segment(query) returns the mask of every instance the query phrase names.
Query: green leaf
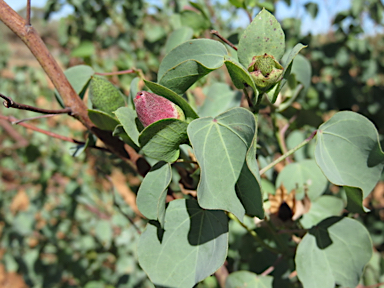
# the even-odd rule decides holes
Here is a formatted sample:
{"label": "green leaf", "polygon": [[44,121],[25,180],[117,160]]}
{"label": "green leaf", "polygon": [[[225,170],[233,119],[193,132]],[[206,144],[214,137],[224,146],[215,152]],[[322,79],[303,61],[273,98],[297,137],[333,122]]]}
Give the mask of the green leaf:
{"label": "green leaf", "polygon": [[258,275],[252,272],[246,271],[239,271],[232,273],[227,277],[225,285],[225,288],[245,288],[249,287],[256,288],[273,288],[272,283],[274,278],[271,276],[264,276]]}
{"label": "green leaf", "polygon": [[137,116],[136,111],[128,107],[121,107],[114,112],[116,113],[114,113],[122,125],[127,135],[135,145],[139,146],[138,137],[139,139],[139,132],[136,125],[136,120]]}
{"label": "green leaf", "polygon": [[[94,75],[95,71],[89,66],[85,65],[77,65],[79,66],[74,66],[67,69],[64,73],[71,85],[75,91],[80,97],[82,99],[83,99],[85,92],[92,75]],[[59,103],[62,107],[66,107],[65,106],[61,97],[58,93],[56,89],[55,90],[55,96]]]}
{"label": "green leaf", "polygon": [[302,199],[305,192],[312,201],[319,197],[325,190],[328,183],[327,178],[323,174],[317,165],[315,161],[316,160],[308,159],[298,162],[289,164],[278,174],[276,182],[276,186],[279,187],[283,184],[289,193],[290,191],[295,190],[297,199]]}
{"label": "green leaf", "polygon": [[304,288],[334,288],[336,283],[344,287],[356,287],[363,272],[364,267],[368,262],[372,255],[372,243],[368,232],[362,224],[355,220],[349,218],[331,217],[324,220],[316,226],[309,230],[298,246],[295,259],[298,278],[302,283]]}
{"label": "green leaf", "polygon": [[241,89],[245,88],[245,83],[253,89],[255,98],[257,99],[259,92],[257,89],[253,80],[247,69],[246,69],[239,63],[234,59],[228,56],[225,57],[225,62],[224,62],[228,70],[228,72],[236,88]]}
{"label": "green leaf", "polygon": [[89,91],[89,96],[94,108],[105,112],[111,115],[115,111],[120,107],[125,106],[125,102],[123,97],[120,91],[110,82],[104,78],[100,77],[92,77],[90,84]]}
{"label": "green leaf", "polygon": [[347,205],[346,210],[347,210],[352,213],[358,213],[363,214],[370,211],[370,210],[364,207],[363,204],[363,193],[361,189],[359,188],[344,186],[344,188],[347,198]]}
{"label": "green leaf", "polygon": [[135,144],[135,143],[129,136],[124,129],[123,125],[120,124],[116,126],[112,133],[113,137],[114,136],[120,137],[119,138],[130,146],[137,152],[140,150],[139,146]]}
{"label": "green leaf", "polygon": [[301,219],[300,218],[300,223],[304,229],[308,229],[317,224],[321,221],[329,217],[334,216],[340,216],[344,207],[344,203],[343,200],[334,196],[324,195],[311,202],[311,206],[309,212],[303,215]]}
{"label": "green leaf", "polygon": [[180,17],[181,25],[185,27],[189,27],[192,28],[195,35],[199,35],[205,30],[209,28],[210,24],[209,20],[201,13],[196,12],[191,10],[184,10],[180,12]]}
{"label": "green leaf", "polygon": [[112,131],[114,130],[116,126],[120,124],[120,123],[117,119],[102,111],[98,110],[88,109],[88,115],[92,122],[99,128],[103,130]]}
{"label": "green leaf", "polygon": [[164,58],[160,65],[158,73],[158,83],[179,94],[183,93],[198,80],[212,71],[221,67],[224,62],[224,56],[227,55],[227,51],[224,45],[217,41],[206,39],[195,39],[184,43],[171,50]]}
{"label": "green leaf", "polygon": [[83,58],[93,56],[91,55],[95,55],[95,47],[93,43],[89,41],[82,41],[79,46],[73,50],[72,49],[71,56],[74,57],[79,57]]}
{"label": "green leaf", "polygon": [[313,2],[310,2],[304,5],[308,13],[310,14],[312,18],[316,18],[316,17],[318,13],[318,4]]}
{"label": "green leaf", "polygon": [[180,154],[179,145],[187,143],[188,141],[187,131],[188,123],[177,119],[167,118],[153,123],[145,128],[141,133],[139,137],[139,142],[143,153],[149,157],[158,160],[162,160],[166,162],[173,162],[177,160]]}
{"label": "green leaf", "polygon": [[138,92],[140,92],[140,83],[141,79],[140,77],[136,77],[131,81],[129,94],[128,101],[128,107],[134,109],[134,104],[133,100]]}
{"label": "green leaf", "polygon": [[101,220],[97,222],[95,229],[95,235],[98,240],[108,249],[110,247],[113,235],[112,227],[110,221],[105,220]]}
{"label": "green leaf", "polygon": [[173,91],[157,83],[152,82],[144,80],[144,81],[146,85],[152,92],[156,94],[164,97],[176,104],[182,109],[185,115],[186,119],[190,118],[191,119],[195,119],[199,117],[193,109],[184,98],[183,98],[179,95]]}
{"label": "green leaf", "polygon": [[285,35],[279,23],[273,15],[264,9],[258,13],[250,25],[245,30],[240,39],[238,47],[238,52],[239,62],[244,66],[248,68],[254,56],[260,56],[266,53],[273,56],[278,62],[283,55],[285,50]]}
{"label": "green leaf", "polygon": [[181,27],[170,34],[165,45],[165,53],[167,53],[167,54],[173,49],[179,45],[189,40],[193,37],[193,29],[189,27]]}
{"label": "green leaf", "polygon": [[241,97],[241,93],[239,91],[235,91],[231,90],[227,84],[223,83],[215,83],[210,86],[204,88],[203,92],[206,96],[203,105],[199,107],[198,112],[201,117],[209,116],[213,117],[231,108],[235,107],[240,106]]}
{"label": "green leaf", "polygon": [[136,202],[139,209],[142,214],[147,218],[153,220],[159,220],[162,227],[164,227],[165,211],[165,201],[167,193],[167,189],[171,181],[172,177],[171,164],[164,162],[157,162],[151,169],[147,174],[143,180],[138,191],[137,198]]}
{"label": "green leaf", "polygon": [[329,120],[320,126],[317,133],[317,137],[315,153],[316,162],[322,170],[325,176],[335,185],[356,187],[362,189],[364,198],[368,196],[380,178],[384,165],[384,154],[381,149],[376,128],[367,118],[359,114],[347,111],[337,113]]}
{"label": "green leaf", "polygon": [[197,195],[200,206],[206,209],[220,209],[228,211],[234,214],[241,222],[246,211],[236,195],[235,187],[243,167],[245,158],[254,138],[256,127],[255,120],[253,114],[244,108],[234,108],[214,118],[210,117],[202,118],[192,121],[188,127],[188,134],[201,170],[200,181],[197,190]]}
{"label": "green leaf", "polygon": [[284,67],[284,76],[286,72],[288,70],[289,70],[288,68],[292,63],[295,58],[301,50],[307,47],[307,46],[300,43],[299,43],[294,46],[294,47],[290,52],[289,54],[286,54],[286,56],[282,58],[281,62],[283,67]]}
{"label": "green leaf", "polygon": [[89,132],[86,142],[83,144],[79,144],[75,146],[69,148],[69,149],[71,153],[72,157],[77,157],[83,153],[86,149],[86,148],[90,147],[95,146],[97,139],[97,138],[94,134],[90,133]]}
{"label": "green leaf", "polygon": [[148,275],[151,280],[155,285],[169,287],[177,287],[184,288],[193,286],[215,272],[224,262],[226,257],[228,245],[228,221],[227,217],[223,211],[201,209],[195,200],[171,200],[166,211],[164,231],[150,223],[140,237],[138,244],[138,257],[140,265]]}

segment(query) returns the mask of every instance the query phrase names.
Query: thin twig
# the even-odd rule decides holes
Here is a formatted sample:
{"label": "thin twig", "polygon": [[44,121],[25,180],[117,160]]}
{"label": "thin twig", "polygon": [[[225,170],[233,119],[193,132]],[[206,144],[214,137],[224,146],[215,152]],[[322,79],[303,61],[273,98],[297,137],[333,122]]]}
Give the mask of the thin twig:
{"label": "thin twig", "polygon": [[251,13],[246,9],[244,9],[248,17],[250,24],[253,20]]}
{"label": "thin twig", "polygon": [[27,26],[31,26],[31,0],[27,0],[26,16],[26,24]]}
{"label": "thin twig", "polygon": [[[32,130],[46,135],[50,137],[54,138],[73,143],[81,145],[85,145],[86,143],[69,137],[60,135],[53,132],[47,131],[27,123],[19,123],[16,125],[19,125]],[[0,115],[0,119],[2,119],[6,120],[11,123],[18,122],[18,121],[19,120],[12,116],[7,117],[7,116]],[[95,146],[88,146],[89,148],[93,148],[99,150],[111,153],[112,152],[108,149],[103,147]]]}
{"label": "thin twig", "polygon": [[139,71],[134,69],[130,69],[128,70],[119,71],[113,72],[109,72],[103,73],[99,72],[95,72],[96,75],[104,76],[108,76],[119,75],[128,74],[139,73]]}
{"label": "thin twig", "polygon": [[22,110],[26,110],[45,114],[71,114],[72,110],[71,108],[57,109],[59,110],[44,109],[28,105],[18,103],[13,101],[11,98],[4,95],[0,93],[0,97],[4,99],[3,105],[7,108],[14,108]]}
{"label": "thin twig", "polygon": [[214,30],[211,30],[210,33],[216,36],[221,40],[231,47],[235,50],[236,50],[237,52],[238,48],[228,40],[221,35],[220,35],[218,31]]}
{"label": "thin twig", "polygon": [[19,121],[12,122],[12,124],[17,124],[28,121],[33,120],[44,118],[47,118],[59,115],[57,114],[44,114],[46,115],[42,115],[34,117],[26,118],[18,120]]}
{"label": "thin twig", "polygon": [[[295,115],[289,119],[288,123],[282,127],[279,133],[280,143],[282,147],[281,147],[283,150],[283,154],[287,153],[288,150],[287,149],[285,138],[285,134],[288,129],[292,123],[296,120],[297,116],[297,114]],[[286,159],[286,163],[290,163],[293,161],[289,158],[291,157],[287,157]]]}
{"label": "thin twig", "polygon": [[273,167],[278,163],[285,159],[304,146],[310,142],[314,137],[317,134],[317,130],[313,131],[310,136],[301,143],[281,156],[271,163],[267,165],[267,166],[260,170],[260,175],[264,174],[265,172]]}
{"label": "thin twig", "polygon": [[273,264],[265,270],[265,271],[260,274],[262,276],[266,276],[270,274],[270,273],[274,271],[275,267],[280,263],[283,258],[283,255],[279,255]]}

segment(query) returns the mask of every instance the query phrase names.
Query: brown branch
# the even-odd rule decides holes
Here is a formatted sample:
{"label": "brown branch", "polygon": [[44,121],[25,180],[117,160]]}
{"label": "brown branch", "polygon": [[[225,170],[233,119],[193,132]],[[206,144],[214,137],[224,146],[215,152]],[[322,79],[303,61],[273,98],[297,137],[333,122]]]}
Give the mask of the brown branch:
{"label": "brown branch", "polygon": [[[26,128],[46,135],[50,137],[77,144],[81,145],[85,145],[87,143],[80,141],[79,141],[69,137],[60,135],[53,132],[47,131],[30,124],[26,123],[20,123],[15,117],[11,116],[8,117],[3,115],[0,115],[0,119],[2,119],[7,121],[13,123],[17,122],[17,124]],[[89,146],[89,148],[93,148],[99,150],[112,153],[109,149],[103,147],[95,146]]]}
{"label": "brown branch", "polygon": [[31,0],[27,0],[26,17],[26,24],[27,26],[31,26]]}
{"label": "brown branch", "polygon": [[[118,137],[114,137],[110,131],[105,131],[98,128],[94,125],[88,116],[87,108],[84,102],[79,97],[69,82],[58,64],[50,53],[43,41],[36,31],[32,26],[25,25],[24,19],[13,10],[4,0],[0,0],[0,20],[14,32],[27,46],[38,61],[53,84],[61,96],[66,107],[70,107],[72,110],[72,116],[76,118],[102,141],[103,141],[107,148],[124,160],[134,157],[139,157],[135,150],[131,149],[129,155],[124,148],[124,144]],[[146,172],[140,171],[138,173],[144,173]]]}
{"label": "brown branch", "polygon": [[73,111],[71,110],[73,109],[69,108],[60,109],[56,110],[44,109],[28,105],[18,103],[13,101],[11,98],[4,95],[0,93],[0,97],[4,99],[3,105],[7,108],[14,108],[22,110],[26,110],[45,114],[69,114]]}
{"label": "brown branch", "polygon": [[113,72],[109,72],[103,73],[99,72],[95,72],[96,75],[104,76],[108,76],[119,75],[128,74],[139,73],[139,71],[134,69],[130,69],[128,70],[119,71]]}
{"label": "brown branch", "polygon": [[269,267],[263,272],[259,275],[264,276],[266,276],[275,270],[275,267],[280,263],[283,258],[283,256],[281,255],[279,255],[273,264]]}
{"label": "brown branch", "polygon": [[57,114],[44,114],[46,115],[42,115],[34,117],[26,118],[18,120],[14,122],[11,123],[14,124],[19,124],[19,123],[28,121],[33,120],[44,118],[48,118],[50,117],[57,116]]}
{"label": "brown branch", "polygon": [[211,30],[210,33],[216,36],[221,40],[231,47],[235,50],[236,50],[237,52],[238,48],[228,40],[225,38],[220,34],[219,33],[219,32],[215,30]]}

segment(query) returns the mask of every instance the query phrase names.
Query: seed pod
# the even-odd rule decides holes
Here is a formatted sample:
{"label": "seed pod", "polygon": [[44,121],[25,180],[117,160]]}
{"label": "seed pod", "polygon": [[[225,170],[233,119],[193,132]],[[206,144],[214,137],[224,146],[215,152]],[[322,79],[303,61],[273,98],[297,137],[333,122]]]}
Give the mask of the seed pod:
{"label": "seed pod", "polygon": [[140,121],[143,125],[145,127],[157,121],[164,119],[171,118],[175,118],[181,120],[185,120],[185,116],[181,108],[172,102],[165,98],[156,94],[144,91],[140,91],[142,92],[138,92],[134,100],[135,105],[137,114]]}

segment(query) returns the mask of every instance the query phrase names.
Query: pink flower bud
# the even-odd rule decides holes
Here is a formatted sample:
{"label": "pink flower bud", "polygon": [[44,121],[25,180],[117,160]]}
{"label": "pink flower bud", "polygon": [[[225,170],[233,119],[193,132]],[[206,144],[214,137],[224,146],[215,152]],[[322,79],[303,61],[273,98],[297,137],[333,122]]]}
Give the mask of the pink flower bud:
{"label": "pink flower bud", "polygon": [[142,91],[138,92],[134,100],[135,105],[137,114],[140,121],[143,125],[145,127],[157,121],[164,119],[170,118],[174,118],[182,120],[185,120],[185,116],[181,108],[172,102],[165,98],[150,92]]}

